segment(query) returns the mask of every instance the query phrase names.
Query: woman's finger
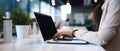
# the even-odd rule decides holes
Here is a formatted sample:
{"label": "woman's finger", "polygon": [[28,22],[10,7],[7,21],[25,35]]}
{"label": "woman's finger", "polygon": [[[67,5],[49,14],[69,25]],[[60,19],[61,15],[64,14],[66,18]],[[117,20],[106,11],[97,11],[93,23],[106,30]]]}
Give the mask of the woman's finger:
{"label": "woman's finger", "polygon": [[59,34],[63,33],[61,32],[57,32],[59,33],[56,33],[53,37],[54,40],[60,36]]}

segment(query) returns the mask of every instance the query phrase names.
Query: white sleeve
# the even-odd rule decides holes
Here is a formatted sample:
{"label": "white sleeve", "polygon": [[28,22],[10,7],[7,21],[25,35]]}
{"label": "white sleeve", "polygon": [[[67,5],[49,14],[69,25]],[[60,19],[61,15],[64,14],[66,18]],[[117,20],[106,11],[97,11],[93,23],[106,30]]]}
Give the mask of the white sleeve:
{"label": "white sleeve", "polygon": [[93,44],[102,45],[106,43],[104,41],[98,33],[98,32],[87,31],[79,30],[75,32],[75,37],[79,39],[81,39]]}
{"label": "white sleeve", "polygon": [[90,43],[96,44],[99,45],[103,45],[108,43],[110,41],[108,40],[112,40],[111,39],[114,35],[115,37],[118,31],[117,30],[120,25],[120,0],[111,0],[109,3],[107,11],[106,16],[104,20],[100,25],[98,32],[84,31],[79,30],[75,32],[75,36],[78,38],[88,41]]}

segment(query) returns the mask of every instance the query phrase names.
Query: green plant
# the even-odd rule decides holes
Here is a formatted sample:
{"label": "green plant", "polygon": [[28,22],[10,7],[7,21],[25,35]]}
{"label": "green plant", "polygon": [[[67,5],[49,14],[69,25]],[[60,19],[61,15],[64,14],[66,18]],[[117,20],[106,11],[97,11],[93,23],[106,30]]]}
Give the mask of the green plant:
{"label": "green plant", "polygon": [[33,18],[32,17],[31,22],[36,22],[36,20],[37,19]]}
{"label": "green plant", "polygon": [[13,22],[13,25],[28,25],[32,23],[30,22],[32,22],[30,17],[29,17],[28,13],[26,13],[23,11],[22,10],[18,5],[16,8],[17,9],[15,9],[10,12],[11,14],[11,18]]}

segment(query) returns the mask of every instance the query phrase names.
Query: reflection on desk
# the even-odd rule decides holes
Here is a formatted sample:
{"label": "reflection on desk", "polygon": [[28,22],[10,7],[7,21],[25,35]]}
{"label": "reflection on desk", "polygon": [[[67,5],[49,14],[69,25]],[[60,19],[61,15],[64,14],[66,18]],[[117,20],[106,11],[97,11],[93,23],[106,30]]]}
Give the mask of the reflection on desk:
{"label": "reflection on desk", "polygon": [[88,44],[89,45],[79,45],[75,44],[77,45],[73,44],[48,44],[41,42],[44,40],[41,39],[41,35],[39,34],[35,34],[37,35],[33,35],[27,38],[23,39],[19,39],[14,41],[10,43],[0,43],[0,51],[105,51],[101,46]]}

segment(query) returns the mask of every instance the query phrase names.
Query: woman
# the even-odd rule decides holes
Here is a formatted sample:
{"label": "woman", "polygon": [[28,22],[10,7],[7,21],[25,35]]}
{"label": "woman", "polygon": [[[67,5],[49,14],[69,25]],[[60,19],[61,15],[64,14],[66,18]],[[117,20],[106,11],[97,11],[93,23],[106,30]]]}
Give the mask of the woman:
{"label": "woman", "polygon": [[61,32],[56,33],[53,38],[54,39],[55,39],[61,36],[66,35],[70,37],[74,37],[75,36],[77,38],[85,40],[89,42],[90,43],[98,45],[103,45],[106,50],[107,51],[120,51],[120,0],[105,0],[105,2],[102,6],[103,14],[102,12],[102,17],[100,22],[99,29],[97,32],[88,31],[78,30],[72,30],[74,31],[70,30],[66,30]]}

